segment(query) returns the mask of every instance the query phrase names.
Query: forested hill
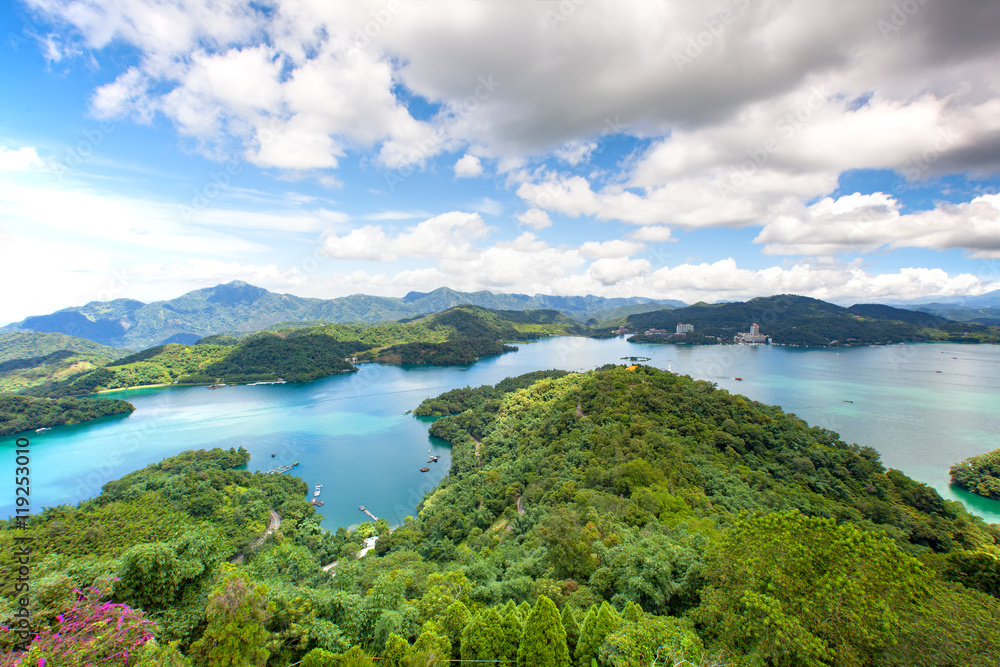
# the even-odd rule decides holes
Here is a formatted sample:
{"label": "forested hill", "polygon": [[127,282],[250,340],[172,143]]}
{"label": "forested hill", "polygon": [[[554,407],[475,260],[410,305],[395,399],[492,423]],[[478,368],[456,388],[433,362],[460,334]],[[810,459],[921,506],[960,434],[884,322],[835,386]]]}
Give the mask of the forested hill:
{"label": "forested hill", "polygon": [[[276,293],[239,281],[192,291],[174,299],[149,303],[128,299],[89,303],[81,307],[69,308],[45,315],[34,316],[2,328],[11,331],[56,332],[84,338],[104,344],[138,350],[166,343],[192,343],[203,337],[226,331],[245,333],[264,329],[279,322],[371,323],[397,320],[445,310],[460,305],[472,305],[498,310],[525,310],[554,309],[582,320],[599,311],[658,301],[645,298],[607,298],[592,296],[565,297],[541,295],[495,294],[485,291],[469,293],[442,288],[429,293],[412,292],[403,298],[357,295],[328,299],[308,298]],[[661,300],[661,308],[684,304],[675,301]]]}
{"label": "forested hill", "polygon": [[[689,307],[630,315],[625,324],[631,331],[641,333],[649,329],[662,329],[672,333],[679,323],[694,324],[696,334],[731,342],[735,334],[749,331],[751,324],[758,323],[761,333],[771,337],[774,343],[809,346],[876,344],[918,341],[979,342],[1000,343],[1000,328],[951,321],[931,314],[905,310],[877,304],[861,304],[846,308],[812,298],[794,295],[781,295],[742,302],[710,305],[701,303]],[[636,341],[659,342],[644,336]]]}
{"label": "forested hill", "polygon": [[[425,495],[417,514],[391,532],[385,521],[322,534],[301,480],[236,470],[246,459],[245,451],[188,452],[109,484],[93,502],[47,510],[29,524],[36,549],[29,617],[39,636],[23,664],[59,664],[66,652],[118,667],[249,665],[317,667],[431,665],[457,659],[526,666],[626,667],[668,663],[694,666],[995,666],[1000,658],[1000,527],[988,526],[930,488],[882,466],[874,449],[844,444],[835,434],[707,383],[645,367],[609,367],[582,374],[548,371],[506,380],[495,387],[457,390],[426,402],[418,411],[451,414],[434,422],[433,431],[453,443],[452,470],[439,486]],[[0,527],[0,562],[14,569],[14,537],[19,529],[12,521]],[[0,599],[0,625],[14,626],[15,594],[8,581]],[[260,543],[270,509],[283,518],[279,529]],[[363,538],[378,534],[376,548],[358,560]],[[10,651],[14,638],[0,627],[0,648]],[[237,551],[247,551],[243,562],[224,562]]]}

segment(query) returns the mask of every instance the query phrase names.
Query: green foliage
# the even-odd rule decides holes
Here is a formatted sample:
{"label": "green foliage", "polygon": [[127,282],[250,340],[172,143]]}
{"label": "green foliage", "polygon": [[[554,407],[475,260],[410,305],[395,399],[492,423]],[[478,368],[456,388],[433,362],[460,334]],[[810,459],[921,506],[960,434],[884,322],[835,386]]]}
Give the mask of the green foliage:
{"label": "green foliage", "polygon": [[705,602],[696,614],[708,635],[744,651],[763,664],[784,663],[810,665],[864,665],[896,641],[900,609],[906,609],[925,588],[931,574],[916,560],[898,550],[892,541],[883,536],[860,530],[852,525],[788,512],[743,519],[734,525],[714,549],[707,574],[709,586],[703,594]]}
{"label": "green foliage", "polygon": [[490,607],[474,615],[464,629],[461,638],[461,656],[463,660],[481,660],[488,661],[505,659],[510,653],[506,650],[504,630],[501,616],[495,607]]}
{"label": "green foliage", "polygon": [[553,602],[545,596],[539,596],[525,623],[520,645],[517,654],[517,667],[569,667],[570,661],[566,640],[566,634],[558,610]]}
{"label": "green foliage", "polygon": [[0,435],[7,435],[40,428],[47,428],[67,424],[73,424],[113,415],[128,414],[136,410],[133,405],[124,401],[101,398],[70,398],[54,399],[0,394]]}
{"label": "green foliage", "polygon": [[599,664],[611,667],[645,667],[652,664],[658,656],[662,659],[669,655],[672,664],[684,664],[684,660],[692,664],[699,660],[704,653],[704,648],[700,639],[689,622],[677,618],[640,615],[633,620],[626,619],[615,631],[607,635],[599,650]]}
{"label": "green foliage", "polygon": [[950,470],[952,482],[962,488],[982,496],[996,500],[1000,500],[1000,448],[991,452],[972,457],[954,466]]}
{"label": "green foliage", "polygon": [[202,637],[190,647],[197,667],[264,666],[270,653],[262,647],[268,635],[265,625],[270,613],[268,609],[266,587],[253,584],[244,574],[236,573],[226,577],[218,588],[209,596],[206,614],[208,624]]}
{"label": "green foliage", "polygon": [[574,654],[574,663],[582,667],[588,667],[592,661],[599,657],[600,648],[610,634],[618,630],[622,622],[621,618],[618,614],[607,602],[603,602],[598,609],[589,611],[581,629],[579,639]]}
{"label": "green foliage", "polygon": [[576,615],[573,609],[570,605],[565,605],[562,610],[561,614],[561,618],[566,635],[567,645],[571,656],[573,655],[580,633],[580,629],[576,619]]}

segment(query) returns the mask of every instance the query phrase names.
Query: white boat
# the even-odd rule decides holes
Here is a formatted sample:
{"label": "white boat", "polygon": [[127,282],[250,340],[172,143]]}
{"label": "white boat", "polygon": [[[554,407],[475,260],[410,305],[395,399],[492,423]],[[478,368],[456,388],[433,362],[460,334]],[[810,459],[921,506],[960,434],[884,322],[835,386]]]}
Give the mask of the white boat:
{"label": "white boat", "polygon": [[314,497],[318,497],[320,495],[321,491],[323,485],[320,483],[321,484],[316,484],[314,490]]}
{"label": "white boat", "polygon": [[51,427],[42,427],[37,429],[36,428],[35,432],[38,433],[46,431],[51,430]]}

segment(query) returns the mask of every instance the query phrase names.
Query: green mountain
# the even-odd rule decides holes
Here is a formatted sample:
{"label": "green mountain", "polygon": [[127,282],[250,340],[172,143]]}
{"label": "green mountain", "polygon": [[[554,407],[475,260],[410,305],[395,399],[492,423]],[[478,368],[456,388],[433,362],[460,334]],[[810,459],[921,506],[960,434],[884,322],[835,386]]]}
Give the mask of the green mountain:
{"label": "green mountain", "polygon": [[129,350],[109,347],[85,339],[57,333],[0,332],[0,392],[15,392],[56,379],[60,379],[99,367],[129,354]]}
{"label": "green mountain", "polygon": [[[650,329],[665,330],[672,334],[679,323],[693,324],[696,336],[705,342],[715,342],[715,338],[729,343],[737,333],[749,331],[751,324],[758,323],[761,334],[770,336],[774,343],[809,346],[878,344],[913,341],[982,342],[1000,343],[1000,329],[965,323],[954,322],[937,316],[875,304],[861,304],[846,308],[807,297],[792,295],[755,298],[750,301],[709,305],[702,303],[679,309],[632,315],[626,319],[628,329],[641,334]],[[641,335],[632,339],[637,342],[670,342],[669,337]]]}
{"label": "green mountain", "polygon": [[[460,659],[504,664],[618,667],[655,664],[756,667],[786,665],[884,667],[931,665],[994,666],[1000,658],[1000,526],[986,524],[927,486],[882,465],[875,449],[843,443],[836,434],[704,382],[645,367],[608,366],[588,373],[543,372],[506,380],[494,387],[464,388],[424,402],[418,412],[439,415],[431,431],[453,445],[450,474],[424,496],[415,515],[391,531],[385,520],[326,533],[300,479],[245,471],[246,451],[186,452],[106,485],[100,496],[74,507],[47,508],[25,525],[0,521],[0,567],[17,571],[17,537],[32,544],[32,597],[26,613],[37,636],[27,656],[16,651],[14,632],[0,632],[0,648],[25,664],[62,664],[66,656],[104,656],[115,667],[192,664],[335,665],[429,665]],[[16,628],[18,593],[12,576],[0,586],[0,625]],[[376,546],[358,559],[364,540],[374,536]]]}
{"label": "green mountain", "polygon": [[487,292],[465,293],[443,288],[427,293],[413,292],[402,298],[355,295],[328,300],[273,293],[238,280],[227,284],[193,291],[174,299],[146,304],[135,300],[121,299],[108,302],[93,302],[81,307],[64,309],[48,315],[36,316],[3,327],[2,331],[58,332],[92,340],[103,344],[137,350],[168,343],[193,343],[204,337],[222,332],[248,332],[261,330],[280,322],[384,322],[422,315],[465,304],[508,310],[554,309],[582,320],[594,311],[654,301],[645,298],[613,299],[592,296],[578,297],[537,296],[494,294]]}

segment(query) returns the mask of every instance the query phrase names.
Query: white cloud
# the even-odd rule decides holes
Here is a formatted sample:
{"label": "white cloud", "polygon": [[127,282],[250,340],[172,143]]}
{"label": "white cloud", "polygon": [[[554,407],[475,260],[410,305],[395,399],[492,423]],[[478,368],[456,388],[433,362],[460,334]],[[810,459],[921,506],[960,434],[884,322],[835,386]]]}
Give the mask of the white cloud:
{"label": "white cloud", "polygon": [[645,248],[643,244],[629,241],[619,240],[612,240],[604,242],[586,242],[581,245],[579,249],[581,254],[586,257],[598,259],[609,258],[625,258]]}
{"label": "white cloud", "polygon": [[342,259],[356,259],[389,262],[401,257],[420,258],[430,257],[464,259],[476,252],[470,242],[485,237],[489,232],[489,228],[478,214],[455,211],[431,218],[405,230],[395,236],[387,234],[382,226],[366,225],[341,236],[330,233],[324,234],[322,252],[326,256]]}
{"label": "white cloud", "polygon": [[483,174],[483,168],[480,159],[475,156],[466,154],[455,163],[454,168],[456,178],[474,178]]}
{"label": "white cloud", "polygon": [[532,228],[536,230],[540,230],[551,226],[552,222],[548,214],[543,210],[536,208],[532,208],[525,212],[518,212],[515,217],[520,224]]}
{"label": "white cloud", "polygon": [[9,149],[4,146],[0,146],[0,171],[24,171],[42,166],[42,162],[37,153],[35,148],[31,147],[24,147],[17,149]]}
{"label": "white cloud", "polygon": [[611,285],[648,274],[650,270],[650,262],[644,259],[632,260],[624,258],[604,258],[593,262],[588,270],[588,274],[603,285]]}
{"label": "white cloud", "polygon": [[670,228],[661,226],[646,226],[638,229],[631,233],[630,237],[638,241],[659,243],[672,240],[672,233]]}
{"label": "white cloud", "polygon": [[559,160],[572,166],[575,166],[584,161],[588,160],[591,154],[598,146],[597,142],[591,141],[580,141],[574,140],[555,150],[554,154]]}
{"label": "white cloud", "polygon": [[898,248],[915,247],[943,250],[963,248],[977,258],[1000,258],[1000,195],[983,195],[966,203],[938,205],[935,209],[907,214],[900,213],[901,204],[894,198],[881,192],[867,195],[856,193],[836,199],[827,197],[808,207],[799,207],[765,225],[755,241],[764,244],[764,252],[771,254],[791,254],[820,255],[849,251],[865,252],[884,247]]}

